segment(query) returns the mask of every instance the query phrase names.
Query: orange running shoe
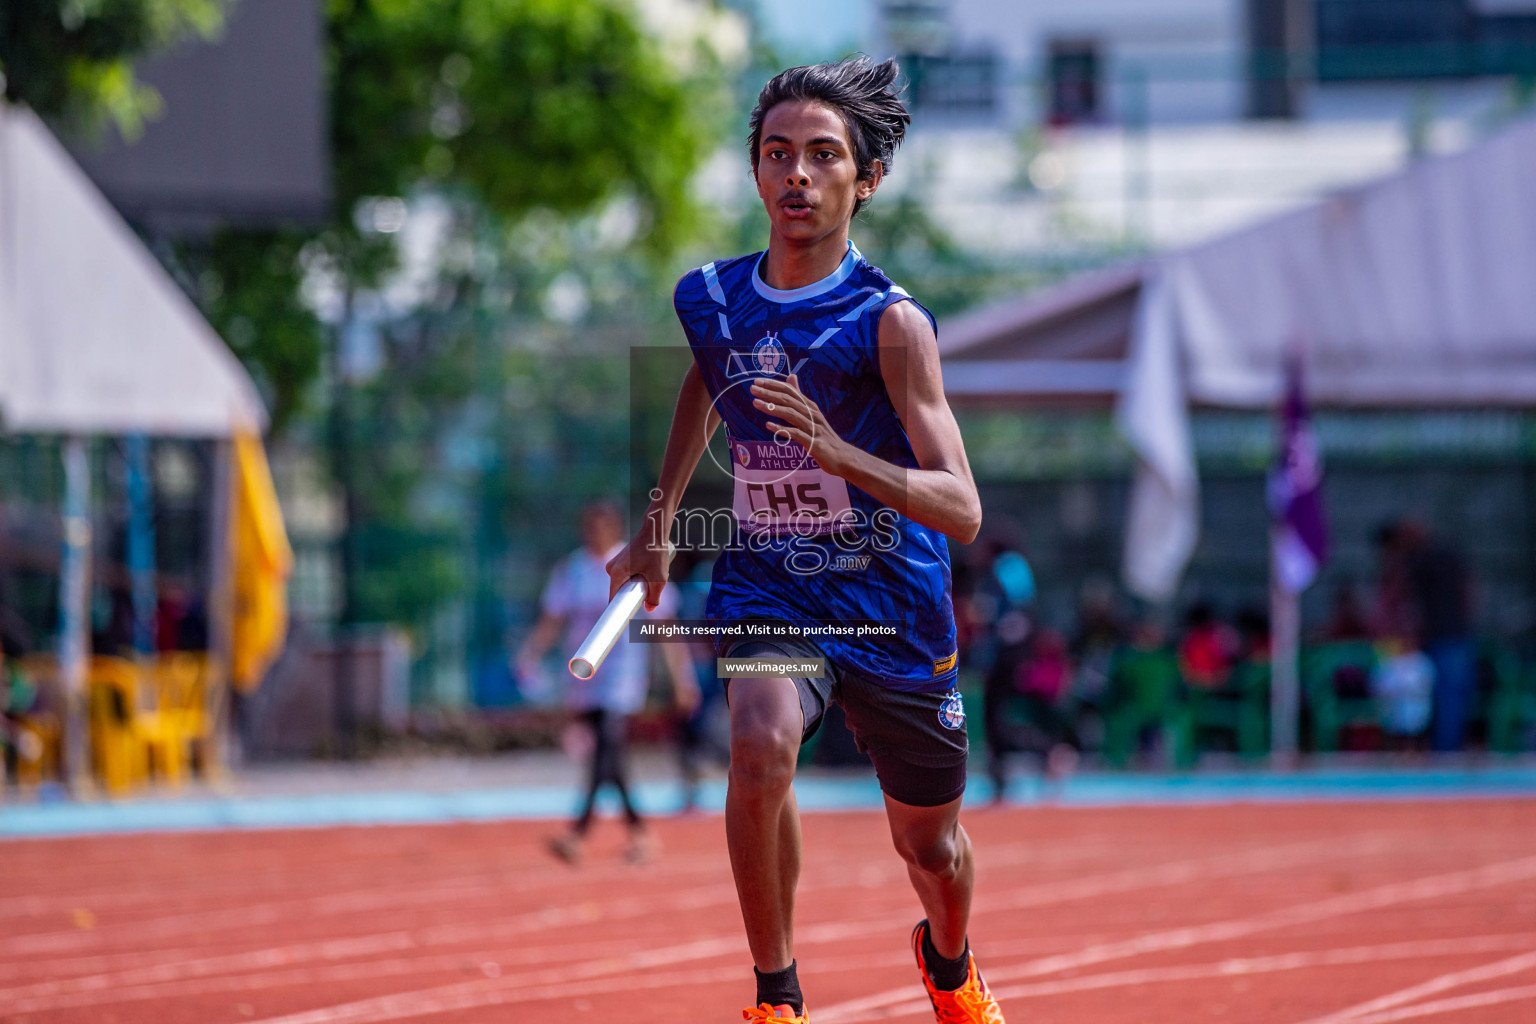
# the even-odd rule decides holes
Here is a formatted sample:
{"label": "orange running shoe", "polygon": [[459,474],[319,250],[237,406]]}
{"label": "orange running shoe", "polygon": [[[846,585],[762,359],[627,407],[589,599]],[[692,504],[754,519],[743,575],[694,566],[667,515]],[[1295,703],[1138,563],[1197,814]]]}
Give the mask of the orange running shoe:
{"label": "orange running shoe", "polygon": [[802,1016],[795,1016],[792,1006],[786,1005],[771,1006],[764,1002],[761,1006],[745,1008],[742,1012],[743,1020],[751,1022],[779,1022],[779,1024],[809,1024],[809,1015],[808,1011]]}
{"label": "orange running shoe", "polygon": [[937,1024],[1006,1024],[1002,1012],[977,968],[973,953],[969,956],[968,975],[964,985],[952,992],[938,990],[931,979],[922,953],[922,940],[929,924],[925,919],[916,926],[912,935],[912,946],[927,994],[933,1007]]}

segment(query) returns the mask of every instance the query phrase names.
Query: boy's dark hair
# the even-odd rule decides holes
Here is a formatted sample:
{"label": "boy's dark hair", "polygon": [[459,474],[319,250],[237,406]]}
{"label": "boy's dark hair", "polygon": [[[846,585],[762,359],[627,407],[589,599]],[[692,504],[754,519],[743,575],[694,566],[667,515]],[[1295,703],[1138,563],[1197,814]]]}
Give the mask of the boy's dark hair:
{"label": "boy's dark hair", "polygon": [[[836,63],[799,66],[780,73],[765,85],[750,116],[749,148],[754,175],[758,166],[763,122],[768,110],[785,101],[818,101],[831,107],[841,115],[852,141],[859,181],[874,178],[874,161],[880,161],[886,174],[891,170],[895,150],[903,140],[911,118],[894,84],[900,69],[894,58],[877,64],[862,53]],[[865,200],[855,200],[854,215],[862,208]]]}

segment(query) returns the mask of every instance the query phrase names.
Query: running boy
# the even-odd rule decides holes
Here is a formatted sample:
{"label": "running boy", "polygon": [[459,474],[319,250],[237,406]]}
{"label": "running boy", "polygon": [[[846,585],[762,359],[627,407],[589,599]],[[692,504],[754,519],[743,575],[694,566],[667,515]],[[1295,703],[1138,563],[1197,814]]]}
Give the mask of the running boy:
{"label": "running boy", "polygon": [[938,1021],[944,1024],[1004,1024],[1001,1012],[977,970],[966,937],[973,885],[972,846],[958,819],[968,757],[963,708],[955,685],[957,656],[946,534],[968,544],[978,533],[982,510],[957,426],[943,394],[934,323],[927,311],[864,259],[848,238],[851,219],[876,192],[910,121],[893,85],[899,68],[860,58],[784,71],[765,86],[749,121],[751,166],[772,226],[766,252],[706,265],[680,281],[674,303],[695,358],[681,386],[657,490],[640,532],[608,565],[614,589],[636,574],[648,581],[647,605],[658,603],[667,575],[666,544],[680,500],[714,429],[726,423],[735,479],[736,536],[716,562],[707,614],[711,620],[897,621],[902,629],[894,643],[847,638],[737,641],[722,656],[826,657],[825,677],[730,678],[731,759],[726,822],[731,859],[757,980],[757,995],[744,1020],[808,1024],[792,951],[792,920],[802,841],[792,783],[798,749],[835,699],[878,770],[893,840],[927,916],[913,931],[912,947]]}

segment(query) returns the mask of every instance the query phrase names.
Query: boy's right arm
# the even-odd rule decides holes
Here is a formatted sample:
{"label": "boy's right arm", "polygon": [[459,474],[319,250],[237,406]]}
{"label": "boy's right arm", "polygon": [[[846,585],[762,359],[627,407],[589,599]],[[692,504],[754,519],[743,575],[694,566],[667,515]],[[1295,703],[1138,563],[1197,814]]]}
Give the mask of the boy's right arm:
{"label": "boy's right arm", "polygon": [[645,607],[651,611],[657,606],[666,581],[670,557],[668,543],[675,514],[699,461],[720,422],[720,417],[696,363],[689,367],[680,389],[667,442],[658,484],[638,532],[632,540],[607,566],[610,577],[610,599],[627,580],[638,574],[647,581]]}

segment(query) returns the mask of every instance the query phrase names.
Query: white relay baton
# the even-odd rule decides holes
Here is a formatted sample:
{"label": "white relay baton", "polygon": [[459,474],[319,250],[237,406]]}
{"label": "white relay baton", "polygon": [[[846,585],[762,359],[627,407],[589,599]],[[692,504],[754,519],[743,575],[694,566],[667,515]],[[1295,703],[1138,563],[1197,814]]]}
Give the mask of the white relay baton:
{"label": "white relay baton", "polygon": [[646,583],[641,577],[634,577],[621,586],[568,663],[570,673],[579,679],[589,679],[593,676],[627,628],[629,621],[639,610],[644,602]]}

